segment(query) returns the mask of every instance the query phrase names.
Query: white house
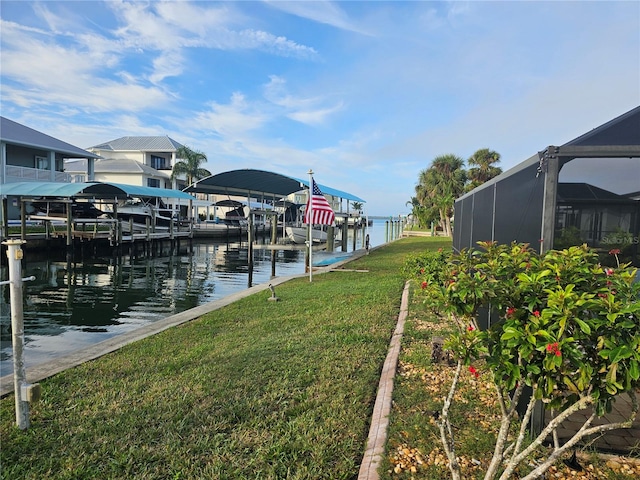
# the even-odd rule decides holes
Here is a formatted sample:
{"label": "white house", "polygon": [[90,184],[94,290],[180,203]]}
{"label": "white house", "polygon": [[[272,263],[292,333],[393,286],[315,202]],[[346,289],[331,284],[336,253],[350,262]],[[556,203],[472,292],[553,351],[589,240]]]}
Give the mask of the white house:
{"label": "white house", "polygon": [[66,171],[73,175],[75,181],[97,181],[121,183],[148,187],[169,188],[185,188],[185,184],[179,180],[172,185],[171,176],[172,169],[176,162],[176,151],[183,145],[167,136],[126,136],[90,147],[86,150],[102,158],[94,162],[93,172],[89,167],[87,161],[70,161],[66,163]]}

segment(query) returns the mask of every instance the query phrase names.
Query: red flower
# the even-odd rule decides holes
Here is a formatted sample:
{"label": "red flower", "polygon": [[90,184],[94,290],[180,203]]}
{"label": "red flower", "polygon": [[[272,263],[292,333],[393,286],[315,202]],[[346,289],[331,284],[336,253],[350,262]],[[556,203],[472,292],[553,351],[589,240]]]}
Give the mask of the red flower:
{"label": "red flower", "polygon": [[424,274],[425,270],[424,268],[421,268],[420,271],[421,274]]}
{"label": "red flower", "polygon": [[508,308],[507,309],[507,316],[510,316],[514,314],[516,310],[514,307],[510,307]]}
{"label": "red flower", "polygon": [[554,355],[559,356],[561,356],[561,352],[559,346],[557,342],[553,342],[555,343],[549,344],[546,347],[547,352]]}
{"label": "red flower", "polygon": [[427,281],[423,281],[421,284],[421,288],[423,289],[427,288],[428,284],[428,282]]}
{"label": "red flower", "polygon": [[621,253],[620,249],[611,249],[609,252],[610,255],[617,255]]}
{"label": "red flower", "polygon": [[613,275],[614,271],[612,268],[609,268],[605,269],[605,272],[607,276],[609,276]]}
{"label": "red flower", "polygon": [[531,313],[536,317],[540,317],[540,311],[536,310]]}
{"label": "red flower", "polygon": [[476,369],[475,367],[471,366],[469,368],[469,372],[477,378],[481,375],[480,374]]}

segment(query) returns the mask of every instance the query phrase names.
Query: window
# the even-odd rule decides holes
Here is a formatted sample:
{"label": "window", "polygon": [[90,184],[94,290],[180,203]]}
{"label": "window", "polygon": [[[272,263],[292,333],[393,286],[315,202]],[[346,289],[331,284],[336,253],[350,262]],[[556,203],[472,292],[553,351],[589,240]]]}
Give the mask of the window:
{"label": "window", "polygon": [[35,160],[36,168],[39,169],[49,169],[49,164],[48,159],[47,157],[39,156],[35,156]]}
{"label": "window", "polygon": [[168,169],[167,161],[164,157],[154,156],[156,155],[151,155],[151,167],[157,170]]}
{"label": "window", "polygon": [[159,188],[160,186],[160,181],[159,179],[149,178],[147,180],[147,186],[150,187]]}

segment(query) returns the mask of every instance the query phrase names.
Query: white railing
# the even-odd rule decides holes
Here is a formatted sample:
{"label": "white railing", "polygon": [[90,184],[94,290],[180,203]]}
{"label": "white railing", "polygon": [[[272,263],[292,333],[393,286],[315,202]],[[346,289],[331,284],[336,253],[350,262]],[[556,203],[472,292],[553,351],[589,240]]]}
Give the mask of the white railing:
{"label": "white railing", "polygon": [[[48,170],[24,167],[11,165],[6,165],[6,182],[31,181],[51,181],[51,171]],[[71,182],[71,175],[67,173],[55,171],[54,174],[54,182],[68,183]]]}

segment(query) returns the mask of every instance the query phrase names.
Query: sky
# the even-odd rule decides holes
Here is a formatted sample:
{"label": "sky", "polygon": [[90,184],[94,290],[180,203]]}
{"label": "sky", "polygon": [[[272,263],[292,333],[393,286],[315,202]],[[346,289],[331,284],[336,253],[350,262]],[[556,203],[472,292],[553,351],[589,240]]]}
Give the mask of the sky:
{"label": "sky", "polygon": [[419,175],[439,155],[454,154],[465,160],[482,147],[498,152],[505,171],[549,146],[563,144],[640,105],[640,1],[442,1],[346,1],[233,1],[148,1],[0,1],[0,111],[3,116],[83,149],[124,136],[165,135],[208,156],[207,169],[214,173],[252,167],[304,179],[311,168],[317,182],[365,199],[365,213],[376,217],[407,214]]}

